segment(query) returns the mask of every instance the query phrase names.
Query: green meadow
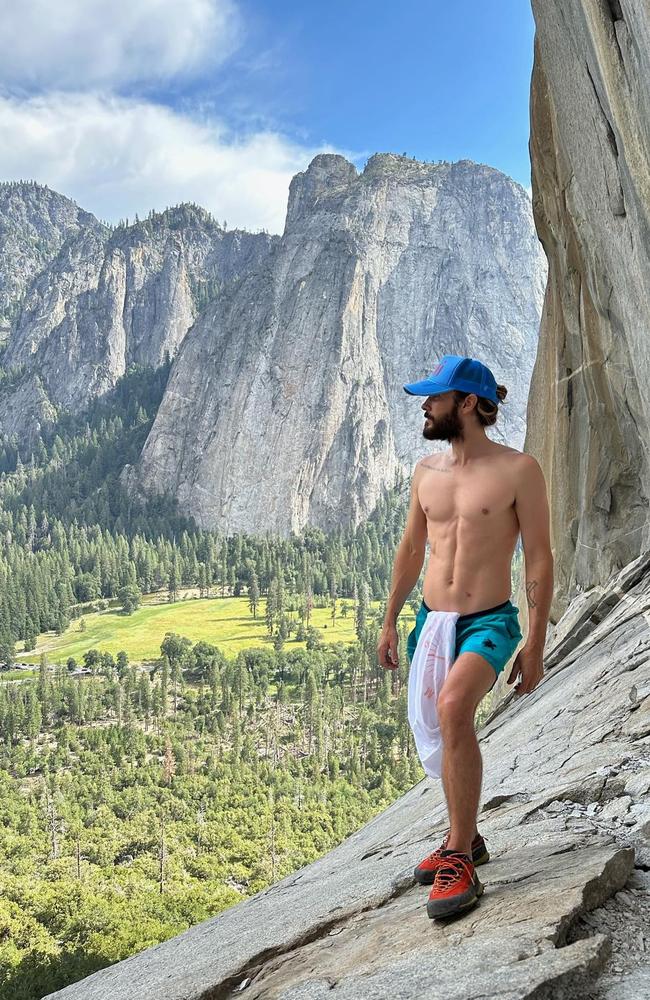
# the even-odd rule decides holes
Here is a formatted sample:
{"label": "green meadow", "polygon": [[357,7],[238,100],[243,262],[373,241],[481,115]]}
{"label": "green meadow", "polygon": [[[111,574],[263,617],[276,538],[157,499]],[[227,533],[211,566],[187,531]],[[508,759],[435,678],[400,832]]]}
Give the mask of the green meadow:
{"label": "green meadow", "polygon": [[[132,662],[150,661],[160,656],[160,646],[166,632],[175,632],[185,636],[193,642],[205,641],[217,646],[227,657],[232,657],[242,650],[253,647],[273,647],[265,623],[265,600],[261,599],[254,620],[248,605],[248,597],[230,597],[188,598],[171,603],[145,603],[131,615],[127,615],[117,608],[82,615],[86,630],[81,631],[81,619],[75,619],[61,636],[51,632],[39,636],[36,649],[27,654],[18,651],[17,656],[23,662],[38,663],[41,653],[45,652],[50,663],[64,663],[71,656],[80,664],[84,653],[92,647],[115,654],[124,649]],[[324,643],[355,642],[355,619],[353,603],[350,599],[348,615],[344,618],[337,609],[336,622],[332,622],[330,607],[312,609],[310,625],[318,629]],[[285,641],[284,650],[304,648],[305,642],[296,642],[294,633]],[[406,607],[400,620],[412,618]],[[379,607],[379,602],[370,602],[371,612]],[[297,613],[290,613],[290,617],[297,619]]]}

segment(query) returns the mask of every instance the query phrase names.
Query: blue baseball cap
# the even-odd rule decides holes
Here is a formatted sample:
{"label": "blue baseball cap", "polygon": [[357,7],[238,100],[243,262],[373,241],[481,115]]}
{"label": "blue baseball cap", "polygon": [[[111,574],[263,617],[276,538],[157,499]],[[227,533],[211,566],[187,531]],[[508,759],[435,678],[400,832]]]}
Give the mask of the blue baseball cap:
{"label": "blue baseball cap", "polygon": [[497,404],[501,401],[496,392],[497,383],[490,369],[480,361],[467,357],[451,355],[445,355],[436,365],[429,376],[417,382],[404,384],[403,388],[408,394],[425,396],[436,395],[456,389],[486,398]]}

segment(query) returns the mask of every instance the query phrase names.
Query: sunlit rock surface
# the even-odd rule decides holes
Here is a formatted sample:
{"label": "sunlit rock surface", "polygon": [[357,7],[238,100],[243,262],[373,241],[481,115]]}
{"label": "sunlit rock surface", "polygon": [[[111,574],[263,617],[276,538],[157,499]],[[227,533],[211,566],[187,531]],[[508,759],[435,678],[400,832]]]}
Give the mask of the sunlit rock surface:
{"label": "sunlit rock surface", "polygon": [[67,240],[86,230],[104,234],[107,230],[93,215],[79,208],[74,201],[44,186],[28,181],[0,182],[0,342],[7,337],[12,317],[16,315],[22,298],[32,280],[47,267]]}
{"label": "sunlit rock surface", "polygon": [[363,520],[372,510],[382,492],[434,445],[422,439],[421,399],[405,395],[401,384],[426,375],[444,352],[481,357],[510,392],[492,437],[522,448],[527,392],[536,346],[546,272],[545,258],[533,229],[530,200],[522,187],[494,169],[470,162],[426,164],[389,154],[373,155],[361,174],[341,156],[321,155],[292,180],[284,236],[262,267],[245,275],[201,315],[179,349],[161,406],[137,467],[126,470],[125,479],[137,492],[171,491],[201,525],[231,532],[299,531],[308,524],[326,529]]}
{"label": "sunlit rock surface", "polygon": [[[120,226],[111,231],[86,226],[75,238],[66,241],[48,267],[35,277],[22,298],[20,311],[13,322],[2,365],[8,368],[24,367],[29,375],[38,374],[53,404],[76,411],[85,408],[92,398],[109,390],[131,365],[159,366],[167,355],[173,357],[203,303],[220,295],[221,289],[255,267],[272,249],[277,237],[224,229],[203,210],[191,205],[181,205],[129,226]],[[0,430],[5,428],[8,392],[0,393]],[[26,420],[24,427],[25,435],[31,430]]]}
{"label": "sunlit rock surface", "polygon": [[537,228],[549,259],[549,278],[538,354],[531,386],[525,449],[540,459],[549,481],[557,575],[554,617],[564,609],[568,598],[598,582],[649,547],[650,443],[650,337],[650,5],[634,0],[533,0],[537,35],[532,91],[532,125],[533,205]]}

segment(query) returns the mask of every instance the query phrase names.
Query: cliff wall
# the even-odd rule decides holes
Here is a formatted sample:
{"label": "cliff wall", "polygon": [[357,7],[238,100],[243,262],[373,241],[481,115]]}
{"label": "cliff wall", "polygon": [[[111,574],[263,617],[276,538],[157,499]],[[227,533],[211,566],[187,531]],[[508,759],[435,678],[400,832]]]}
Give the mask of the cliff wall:
{"label": "cliff wall", "polygon": [[170,489],[201,525],[229,532],[300,531],[307,523],[326,529],[360,521],[371,512],[382,492],[432,447],[422,436],[421,401],[405,395],[401,384],[427,374],[441,353],[459,353],[482,358],[509,389],[508,402],[491,436],[520,448],[523,444],[527,390],[536,348],[546,270],[543,253],[533,229],[530,201],[524,189],[498,171],[469,162],[425,164],[388,154],[377,154],[360,174],[342,156],[320,155],[291,184],[285,231],[274,253],[204,311],[182,343],[165,394],[137,467],[125,470],[125,482],[146,493]]}
{"label": "cliff wall", "polygon": [[650,493],[650,338],[650,9],[647,3],[626,0],[532,0],[537,29],[531,97],[531,155],[534,221],[549,261],[549,274],[538,351],[530,387],[524,450],[534,453],[544,468],[549,485],[557,579],[554,614],[557,618],[571,597],[596,584],[649,547],[650,535],[648,500]]}

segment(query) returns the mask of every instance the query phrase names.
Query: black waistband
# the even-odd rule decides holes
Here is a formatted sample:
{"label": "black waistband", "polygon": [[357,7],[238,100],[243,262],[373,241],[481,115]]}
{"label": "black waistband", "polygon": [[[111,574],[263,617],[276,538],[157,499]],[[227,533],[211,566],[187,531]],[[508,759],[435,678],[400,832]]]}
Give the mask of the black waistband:
{"label": "black waistband", "polygon": [[[458,621],[466,621],[482,615],[501,610],[510,605],[510,599],[509,599],[493,607],[462,615],[460,615]],[[428,613],[429,612],[434,609],[430,609],[422,599],[422,604]]]}

